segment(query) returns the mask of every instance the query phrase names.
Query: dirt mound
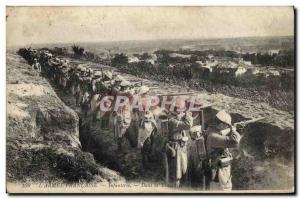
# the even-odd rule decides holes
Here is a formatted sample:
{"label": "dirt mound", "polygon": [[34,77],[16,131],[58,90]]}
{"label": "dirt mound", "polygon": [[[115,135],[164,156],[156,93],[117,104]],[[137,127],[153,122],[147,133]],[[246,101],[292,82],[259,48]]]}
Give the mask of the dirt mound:
{"label": "dirt mound", "polygon": [[123,179],[118,173],[108,169],[96,163],[92,154],[81,150],[81,144],[79,140],[79,118],[77,114],[60,100],[47,81],[39,75],[17,55],[11,53],[7,53],[7,179],[9,182],[22,181],[43,181],[48,182],[55,181],[70,182],[93,181],[97,182],[110,181],[118,181]]}

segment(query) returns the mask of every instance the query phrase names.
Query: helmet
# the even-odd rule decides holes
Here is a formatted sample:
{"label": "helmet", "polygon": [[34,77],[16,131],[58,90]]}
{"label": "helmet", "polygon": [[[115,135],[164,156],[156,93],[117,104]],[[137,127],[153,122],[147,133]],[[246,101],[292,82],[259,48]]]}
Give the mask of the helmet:
{"label": "helmet", "polygon": [[220,121],[229,125],[231,125],[232,120],[230,115],[228,113],[227,114],[225,110],[223,110],[219,111],[216,115],[216,116]]}

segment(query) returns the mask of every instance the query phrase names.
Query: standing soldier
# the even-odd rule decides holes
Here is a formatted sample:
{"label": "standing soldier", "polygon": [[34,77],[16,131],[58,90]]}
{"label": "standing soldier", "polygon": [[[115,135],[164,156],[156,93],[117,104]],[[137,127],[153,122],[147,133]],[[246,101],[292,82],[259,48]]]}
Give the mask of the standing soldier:
{"label": "standing soldier", "polygon": [[100,93],[104,95],[108,94],[111,94],[112,84],[112,79],[113,77],[111,72],[110,71],[107,71],[103,72],[103,78],[101,83],[101,87],[100,90],[104,93]]}
{"label": "standing soldier", "polygon": [[117,139],[118,145],[118,150],[122,150],[125,142],[125,134],[131,123],[131,118],[132,120],[130,108],[129,104],[126,104],[117,111],[115,119],[114,130],[114,135]]}
{"label": "standing soldier", "polygon": [[125,81],[122,79],[124,78],[119,75],[118,75],[113,79],[111,85],[112,83],[112,93],[114,96],[118,95],[119,91],[120,91],[121,87],[120,85],[122,81]]}
{"label": "standing soldier", "polygon": [[49,74],[54,82],[55,81],[57,80],[57,73],[58,67],[60,63],[58,58],[53,58],[55,59],[51,59],[50,64],[50,69]]}
{"label": "standing soldier", "polygon": [[90,105],[90,111],[91,113],[95,113],[95,111],[98,105],[99,105],[99,101],[101,93],[100,88],[101,87],[100,84],[102,80],[101,75],[102,77],[102,75],[101,71],[96,71],[94,74],[94,75],[91,82],[92,86],[91,96]]}
{"label": "standing soldier", "polygon": [[61,73],[60,81],[62,89],[66,89],[67,85],[67,81],[69,78],[68,74],[69,70],[69,65],[66,63],[65,62],[62,66]]}
{"label": "standing soldier", "polygon": [[205,142],[205,137],[202,131],[202,126],[200,125],[194,125],[190,130],[190,138],[188,146],[188,163],[189,181],[193,186],[197,187],[201,186],[204,191],[205,189],[205,178],[204,174],[205,172],[204,167],[206,162],[207,156]]}
{"label": "standing soldier", "polygon": [[76,84],[75,91],[76,105],[79,106],[81,105],[83,92],[82,90],[83,78],[84,77],[86,72],[86,68],[82,66],[82,67],[79,68],[78,78],[76,82],[77,86]]}
{"label": "standing soldier", "polygon": [[129,81],[125,80],[124,80],[120,83],[120,87],[119,94],[122,95],[126,95],[131,98],[132,98],[132,97],[135,92],[136,91],[132,88],[130,88],[131,84]]}
{"label": "standing soldier", "polygon": [[138,148],[143,148],[144,143],[150,136],[154,129],[158,128],[157,127],[156,121],[155,121],[153,113],[149,110],[146,110],[142,119],[141,120],[138,130]]}
{"label": "standing soldier", "polygon": [[92,69],[88,69],[86,74],[85,75],[82,79],[83,79],[81,86],[82,94],[83,94],[81,104],[82,111],[83,111],[85,116],[87,116],[88,111],[90,103],[90,99],[92,90],[92,86],[91,82],[93,77],[93,73]]}
{"label": "standing soldier", "polygon": [[[169,119],[168,126],[169,131],[168,134],[168,140],[166,144],[166,155],[167,159],[166,172],[166,180],[168,184],[169,180],[173,183],[175,182],[175,187],[179,187],[181,179],[186,174],[187,170],[187,148],[186,143],[188,139],[186,132],[189,131],[193,124],[193,120],[191,112],[184,113],[180,113],[176,111],[178,107],[175,102],[175,111],[171,111],[173,117]],[[174,103],[173,105],[170,107],[174,106]]]}
{"label": "standing soldier", "polygon": [[41,66],[37,59],[38,58],[34,58],[33,64],[32,65],[32,69],[37,71],[37,72],[41,73]]}
{"label": "standing soldier", "polygon": [[[208,161],[207,159],[206,178],[207,178],[206,187],[208,189],[214,189],[225,190],[227,191],[232,190],[231,173],[231,164],[232,156],[228,149],[228,148],[232,148],[237,147],[240,141],[241,136],[236,130],[236,128],[232,126],[231,120],[231,116],[223,110],[218,112],[216,116],[217,120],[217,123],[215,127],[209,127],[207,131],[207,138],[206,142]],[[226,134],[223,132],[228,131]],[[214,185],[218,185],[217,187]]]}
{"label": "standing soldier", "polygon": [[[132,96],[132,100],[136,100],[137,99],[141,101],[142,109],[143,110],[147,110],[148,108],[148,102],[149,96],[148,94],[150,90],[151,89],[147,86],[142,86],[138,88],[137,87],[136,94],[132,94],[134,93],[131,90],[130,92]],[[139,126],[139,123],[141,119],[143,116],[143,111],[141,111],[137,108],[134,108],[133,111],[133,124],[134,122],[135,126]]]}
{"label": "standing soldier", "polygon": [[78,90],[79,80],[80,75],[81,67],[79,64],[72,72],[70,75],[71,88],[71,92],[73,96],[76,96],[76,91]]}

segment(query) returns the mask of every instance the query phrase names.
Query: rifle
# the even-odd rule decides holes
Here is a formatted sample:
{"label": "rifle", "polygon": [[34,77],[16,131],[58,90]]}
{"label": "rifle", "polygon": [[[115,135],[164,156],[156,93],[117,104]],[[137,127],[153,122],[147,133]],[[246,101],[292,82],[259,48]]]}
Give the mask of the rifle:
{"label": "rifle", "polygon": [[256,118],[249,120],[247,120],[239,122],[234,123],[231,127],[231,128],[228,128],[221,131],[222,136],[223,135],[226,135],[230,133],[232,128],[232,127],[238,128],[236,127],[240,126],[239,127],[243,128],[248,124],[252,123],[265,119],[265,117],[258,117],[260,118]]}

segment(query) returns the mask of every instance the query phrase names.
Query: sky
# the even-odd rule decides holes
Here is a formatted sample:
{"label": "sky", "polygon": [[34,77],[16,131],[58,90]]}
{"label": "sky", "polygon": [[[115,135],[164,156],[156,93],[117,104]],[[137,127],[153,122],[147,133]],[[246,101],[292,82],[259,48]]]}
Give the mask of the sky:
{"label": "sky", "polygon": [[293,7],[6,7],[6,46],[26,45],[44,43],[87,42],[131,40],[173,39],[196,39],[219,38],[245,37],[262,36],[292,36],[294,33],[294,12]]}

